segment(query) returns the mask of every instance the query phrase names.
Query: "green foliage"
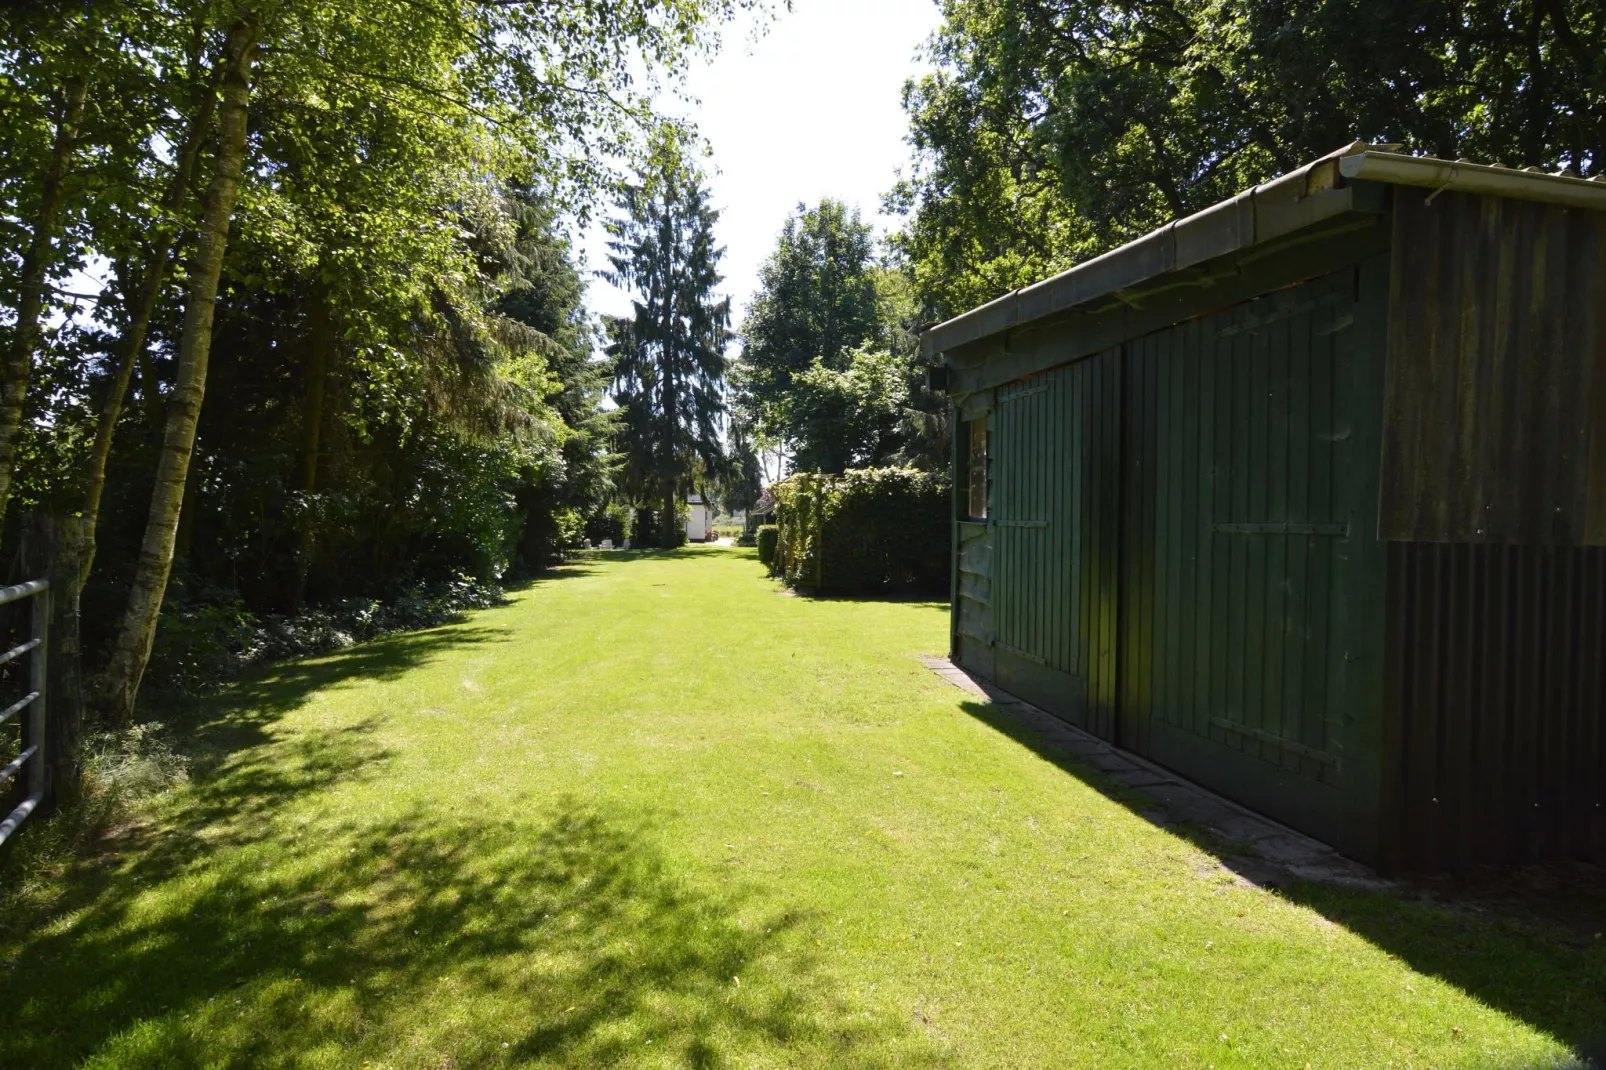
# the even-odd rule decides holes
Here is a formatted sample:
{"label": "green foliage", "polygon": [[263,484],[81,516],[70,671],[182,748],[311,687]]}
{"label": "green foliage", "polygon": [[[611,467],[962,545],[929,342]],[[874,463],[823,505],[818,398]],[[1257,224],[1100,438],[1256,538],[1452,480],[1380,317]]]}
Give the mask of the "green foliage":
{"label": "green foliage", "polygon": [[901,590],[946,591],[949,579],[949,485],[944,477],[909,469],[857,469],[835,477],[803,473],[773,485],[778,533],[773,570],[790,585],[832,592]]}
{"label": "green foliage", "polygon": [[902,271],[876,262],[871,227],[840,202],[825,199],[813,210],[801,205],[784,225],[775,250],[761,270],[761,286],[742,328],[744,347],[733,377],[741,423],[756,438],[788,447],[793,470],[838,473],[852,467],[904,464],[926,467],[940,466],[946,430],[942,402],[925,391],[915,335],[916,309],[910,284]]}
{"label": "green foliage", "polygon": [[790,424],[799,432],[793,462],[799,469],[836,472],[883,462],[895,455],[909,398],[908,362],[888,351],[859,348],[846,354],[846,368],[835,371],[817,358],[811,366],[796,375],[785,407]]}
{"label": "green foliage", "polygon": [[611,505],[585,519],[584,535],[594,546],[599,545],[605,540],[611,540],[612,545],[616,548],[622,547],[627,533],[630,518],[628,509],[616,504]]}
{"label": "green foliage", "polygon": [[1401,143],[1410,151],[1590,174],[1606,172],[1606,6],[1599,0],[1480,0],[1456,5],[1426,0],[1279,0],[1250,3],[1209,0],[1145,0],[1113,5],[1070,0],[944,0],[944,24],[929,46],[934,69],[904,89],[917,165],[888,201],[911,218],[898,242],[928,313],[949,316],[1037,280],[1357,139]]}
{"label": "green foliage", "polygon": [[777,571],[778,559],[778,544],[780,529],[777,525],[768,524],[757,527],[755,543],[759,560],[773,574]]}
{"label": "green foliage", "polygon": [[660,509],[649,506],[641,506],[636,509],[631,532],[631,546],[637,549],[674,549],[687,544],[686,525],[688,514],[685,504],[681,504],[667,513]]}
{"label": "green foliage", "polygon": [[774,438],[788,438],[794,427],[785,410],[797,376],[819,361],[832,370],[842,368],[845,353],[868,342],[885,342],[874,277],[873,229],[842,202],[825,197],[815,209],[801,204],[785,221],[775,250],[760,268],[760,286],[742,326],[743,344],[739,382],[745,407],[760,430]]}
{"label": "green foliage", "polygon": [[[208,381],[177,540],[174,573],[212,597],[165,615],[151,679],[179,684],[227,671],[255,622],[443,584],[464,573],[480,583],[554,562],[583,540],[584,521],[612,496],[614,416],[601,411],[609,368],[593,358],[595,338],[566,234],[618,178],[610,162],[639,158],[666,126],[650,103],[691,57],[717,47],[719,24],[750,0],[634,0],[582,6],[471,0],[307,0],[245,5],[162,0],[133,5],[10,4],[0,13],[0,296],[9,305],[69,83],[89,85],[47,281],[64,289],[75,268],[105,269],[105,290],[87,301],[53,290],[44,319],[54,324],[30,394],[15,498],[22,509],[78,510],[84,497],[86,460],[104,401],[125,398],[110,459],[84,620],[87,663],[94,672],[118,617],[139,550],[183,321],[186,274],[197,259],[198,200],[216,166],[218,63],[227,36],[252,26],[258,43],[240,188],[225,249]],[[127,393],[112,390],[149,280],[157,280],[155,311]],[[200,146],[196,173],[174,183],[185,145]],[[155,252],[172,241],[172,272]]]}
{"label": "green foliage", "polygon": [[376,597],[353,597],[291,614],[253,613],[234,592],[215,587],[178,587],[164,601],[161,624],[146,675],[149,687],[169,695],[195,695],[211,692],[252,667],[268,662],[329,652],[382,636],[440,625],[467,609],[484,608],[502,601],[502,588],[462,573],[443,579],[395,587]]}

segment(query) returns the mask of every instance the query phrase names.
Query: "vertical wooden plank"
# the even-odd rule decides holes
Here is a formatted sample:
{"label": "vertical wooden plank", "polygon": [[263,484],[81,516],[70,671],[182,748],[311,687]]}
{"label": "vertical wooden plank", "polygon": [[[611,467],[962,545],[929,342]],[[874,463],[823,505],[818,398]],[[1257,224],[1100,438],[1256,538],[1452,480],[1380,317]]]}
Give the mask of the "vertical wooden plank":
{"label": "vertical wooden plank", "polygon": [[1196,320],[1171,330],[1154,366],[1155,393],[1163,414],[1156,418],[1156,432],[1164,436],[1164,451],[1158,449],[1155,530],[1165,543],[1155,555],[1166,562],[1164,591],[1156,591],[1155,667],[1164,685],[1163,697],[1154,702],[1151,715],[1174,725],[1192,727],[1188,698],[1191,692],[1188,654],[1191,650],[1185,625],[1189,615],[1187,575],[1187,561],[1195,550],[1196,537],[1187,528],[1184,511],[1191,474],[1186,444],[1194,402],[1179,389],[1186,376],[1186,368],[1197,361],[1196,349],[1200,326]]}
{"label": "vertical wooden plank", "polygon": [[[1289,518],[1305,522],[1317,522],[1309,500],[1309,472],[1314,436],[1310,418],[1311,366],[1322,339],[1342,330],[1345,318],[1354,319],[1346,304],[1328,302],[1289,335],[1287,404],[1288,458],[1284,507]],[[1305,536],[1285,538],[1284,675],[1278,694],[1281,710],[1279,735],[1322,750],[1322,710],[1307,705],[1305,683],[1307,655],[1310,649],[1309,552],[1315,537]],[[1331,283],[1320,294],[1324,298],[1337,296]],[[1321,775],[1308,761],[1304,764],[1309,774]]]}
{"label": "vertical wooden plank", "polygon": [[1212,503],[1216,490],[1215,414],[1217,410],[1216,353],[1215,331],[1208,320],[1198,323],[1194,352],[1188,364],[1188,396],[1197,399],[1195,421],[1190,439],[1194,458],[1189,484],[1194,496],[1190,517],[1190,533],[1195,542],[1196,595],[1188,618],[1192,633],[1193,668],[1191,674],[1194,711],[1193,730],[1209,739],[1209,718],[1212,714],[1212,688],[1215,675],[1211,652],[1214,631],[1212,624],[1213,581],[1215,574],[1215,540],[1210,529]]}
{"label": "vertical wooden plank", "polygon": [[[1288,507],[1289,456],[1290,452],[1289,385],[1293,338],[1309,331],[1313,313],[1301,311],[1279,319],[1267,333],[1267,378],[1265,403],[1267,424],[1267,461],[1265,521],[1286,523],[1293,518]],[[1285,732],[1288,712],[1283,701],[1288,646],[1294,637],[1288,618],[1288,536],[1274,535],[1260,540],[1265,544],[1264,667],[1263,730],[1279,737],[1298,738]],[[1266,759],[1298,772],[1301,763],[1298,755],[1275,747],[1265,747]],[[1296,299],[1296,295],[1322,296],[1320,290],[1310,293],[1319,283],[1288,293],[1289,302],[1302,309],[1310,298]]]}
{"label": "vertical wooden plank", "polygon": [[[1266,549],[1266,536],[1247,535],[1234,540],[1244,545],[1243,578],[1244,596],[1236,611],[1242,615],[1243,652],[1242,689],[1239,709],[1242,723],[1264,729],[1263,705],[1265,636],[1264,622]],[[1266,337],[1260,330],[1248,333],[1243,344],[1248,389],[1245,396],[1246,450],[1243,460],[1246,508],[1238,519],[1250,522],[1264,516],[1267,476]],[[1241,746],[1250,753],[1261,755],[1262,746],[1244,738]]]}
{"label": "vertical wooden plank", "polygon": [[[1239,431],[1234,417],[1239,405],[1237,339],[1220,335],[1219,329],[1235,322],[1237,316],[1218,316],[1214,361],[1215,391],[1215,482],[1212,521],[1230,521],[1235,515],[1239,481],[1235,464]],[[1230,655],[1239,648],[1233,634],[1232,600],[1243,597],[1236,567],[1237,548],[1229,536],[1213,531],[1211,538],[1214,562],[1211,661],[1212,680],[1211,713],[1229,719],[1234,716],[1237,672]],[[1222,729],[1210,727],[1210,736],[1230,746],[1232,742]]]}

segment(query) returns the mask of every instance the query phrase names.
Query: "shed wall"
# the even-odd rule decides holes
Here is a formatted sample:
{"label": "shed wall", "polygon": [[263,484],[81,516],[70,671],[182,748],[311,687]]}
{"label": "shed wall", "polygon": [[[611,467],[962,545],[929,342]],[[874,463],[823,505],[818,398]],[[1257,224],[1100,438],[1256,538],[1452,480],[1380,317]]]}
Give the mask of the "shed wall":
{"label": "shed wall", "polygon": [[1401,186],[1394,191],[1393,318],[1390,329],[1381,518],[1382,537],[1401,541],[1606,547],[1606,212]]}
{"label": "shed wall", "polygon": [[1386,861],[1394,869],[1431,871],[1556,859],[1606,860],[1606,549],[1395,543],[1388,546],[1389,567],[1387,688]]}
{"label": "shed wall", "polygon": [[990,391],[990,510],[987,525],[960,524],[956,651],[963,663],[1063,717],[1367,858],[1375,850],[1382,569],[1376,546],[1376,479],[1387,260],[1375,255],[1361,264],[1156,332]]}

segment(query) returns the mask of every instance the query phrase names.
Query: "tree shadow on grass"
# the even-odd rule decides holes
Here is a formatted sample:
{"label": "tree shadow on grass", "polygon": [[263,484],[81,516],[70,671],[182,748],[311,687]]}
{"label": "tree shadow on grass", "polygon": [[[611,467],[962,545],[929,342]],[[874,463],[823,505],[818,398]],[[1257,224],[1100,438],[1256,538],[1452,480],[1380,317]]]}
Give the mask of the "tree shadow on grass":
{"label": "tree shadow on grass", "polygon": [[[1373,890],[1294,881],[1274,890],[1289,901],[1310,908],[1408,964],[1413,970],[1440,978],[1493,1007],[1561,1040],[1599,1068],[1606,1068],[1606,939],[1594,935],[1606,930],[1606,876],[1594,867],[1576,867],[1567,872],[1580,884],[1572,895],[1524,894],[1519,882],[1466,880],[1402,883],[1394,890]],[[959,704],[967,713],[1150,822],[1163,827],[1215,857],[1226,869],[1264,872],[1265,866],[1245,854],[1248,848],[1232,844],[1200,826],[1173,820],[1159,810],[1156,800],[1099,773],[991,703],[971,700]]]}
{"label": "tree shadow on grass", "polygon": [[275,817],[298,798],[383,774],[392,754],[375,740],[384,718],[378,714],[328,727],[301,726],[293,734],[277,725],[316,694],[393,678],[464,645],[506,641],[506,634],[497,630],[456,625],[381,638],[334,653],[284,662],[258,669],[216,694],[173,702],[159,711],[168,739],[185,764],[189,782],[170,800],[142,799],[110,829],[86,828],[88,857],[77,861],[66,878],[19,892],[27,876],[19,863],[7,867],[0,909],[0,966],[10,945],[33,924],[94,907],[121,885],[160,883],[189,868],[199,871],[214,852],[256,844],[275,835]]}
{"label": "tree shadow on grass", "polygon": [[630,1064],[714,1067],[752,1062],[859,1067],[940,1065],[942,1061],[907,1022],[873,1018],[837,995],[806,945],[811,919],[794,913],[769,913],[737,896],[713,897],[678,880],[640,826],[615,821],[580,801],[565,797],[543,814],[514,821],[486,821],[419,810],[378,824],[337,829],[297,852],[234,851],[192,871],[170,857],[167,871],[109,883],[68,920],[32,933],[0,972],[0,996],[12,1010],[0,1042],[0,1064],[18,1066],[113,1065],[117,1067],[355,1065],[367,1060],[418,1067],[529,1064],[571,1067]]}
{"label": "tree shadow on grass", "polygon": [[0,928],[0,1000],[10,1009],[0,1039],[0,1067],[386,1065],[427,1067],[529,1064],[581,1067],[642,1063],[714,1067],[754,1061],[819,1066],[941,1065],[941,1059],[907,1021],[872,1016],[838,994],[812,948],[816,918],[774,910],[738,893],[709,894],[682,881],[658,851],[651,828],[567,797],[511,821],[460,812],[454,799],[400,813],[296,810],[296,800],[357,780],[392,775],[391,754],[379,740],[386,712],[326,727],[300,720],[292,733],[278,724],[316,694],[396,677],[464,644],[505,641],[497,630],[459,626],[397,636],[329,655],[272,666],[176,714],[172,724],[193,759],[192,782],[106,839],[46,895],[14,898]]}

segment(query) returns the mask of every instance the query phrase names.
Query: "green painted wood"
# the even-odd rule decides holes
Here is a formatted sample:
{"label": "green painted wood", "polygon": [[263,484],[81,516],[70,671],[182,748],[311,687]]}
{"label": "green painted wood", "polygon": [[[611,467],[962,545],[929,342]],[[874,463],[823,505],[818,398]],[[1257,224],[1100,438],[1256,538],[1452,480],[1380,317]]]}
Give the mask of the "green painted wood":
{"label": "green painted wood", "polygon": [[993,390],[991,514],[985,529],[961,533],[959,649],[973,668],[985,664],[1000,684],[1088,729],[1368,858],[1377,841],[1376,714],[1357,707],[1379,701],[1367,661],[1378,661],[1382,575],[1376,556],[1377,457],[1381,400],[1382,325],[1387,322],[1387,257],[1376,256],[1311,281],[1179,323]]}
{"label": "green painted wood", "polygon": [[[1359,307],[1360,268],[1352,268],[1132,341],[1125,346],[1124,476],[1120,741],[1223,792],[1362,852],[1375,850],[1375,739],[1357,739],[1350,727],[1371,722],[1378,697],[1354,667],[1380,651],[1374,605],[1383,577],[1376,556],[1375,507],[1382,348],[1374,339],[1364,354],[1352,343],[1358,318],[1383,322],[1387,304],[1375,293],[1367,310]],[[1346,778],[1354,767],[1372,792],[1373,823],[1351,830],[1344,824],[1352,810],[1364,822],[1364,806],[1349,806]],[[1377,257],[1365,267],[1374,277],[1388,268]]]}
{"label": "green painted wood", "polygon": [[993,413],[993,510],[988,526],[995,557],[991,574],[998,673],[1012,676],[1024,687],[1055,680],[1069,690],[1047,704],[1108,739],[1114,737],[1114,688],[1116,548],[1120,524],[1116,479],[1119,469],[1118,354],[1111,352],[996,389]]}
{"label": "green painted wood", "polygon": [[1106,301],[1093,303],[945,351],[944,359],[951,371],[951,392],[958,397],[1021,379],[1105,351],[1130,340],[1246,300],[1297,281],[1315,278],[1388,250],[1391,238],[1387,215],[1356,213],[1271,246],[1265,246],[1210,261],[1180,287],[1176,278],[1165,276]]}

